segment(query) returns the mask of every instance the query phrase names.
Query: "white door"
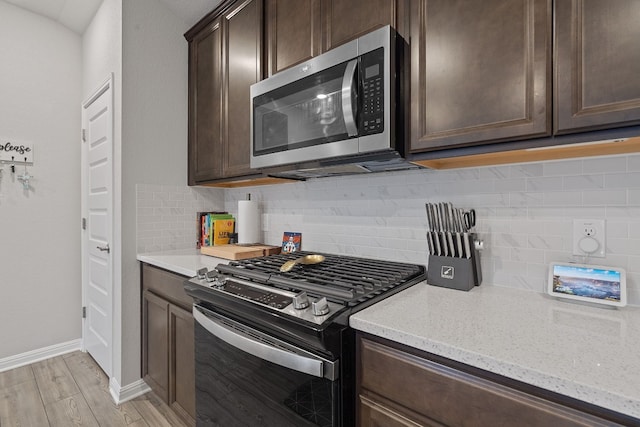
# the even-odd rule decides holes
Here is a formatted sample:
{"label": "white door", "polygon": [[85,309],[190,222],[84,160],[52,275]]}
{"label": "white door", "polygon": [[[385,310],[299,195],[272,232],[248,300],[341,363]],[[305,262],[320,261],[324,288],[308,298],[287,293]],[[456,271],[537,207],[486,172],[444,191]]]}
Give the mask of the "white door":
{"label": "white door", "polygon": [[83,305],[86,311],[83,326],[83,348],[88,351],[109,377],[111,377],[112,359],[113,295],[112,251],[109,245],[113,242],[112,235],[113,231],[113,164],[113,121],[112,76],[82,106],[83,135],[82,150],[82,205],[84,226],[82,255]]}

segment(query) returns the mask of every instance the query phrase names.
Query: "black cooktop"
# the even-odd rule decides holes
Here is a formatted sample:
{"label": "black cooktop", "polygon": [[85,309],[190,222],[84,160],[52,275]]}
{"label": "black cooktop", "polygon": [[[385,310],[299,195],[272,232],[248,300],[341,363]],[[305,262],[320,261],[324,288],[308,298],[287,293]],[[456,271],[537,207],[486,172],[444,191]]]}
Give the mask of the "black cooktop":
{"label": "black cooktop", "polygon": [[330,301],[349,306],[354,306],[383,294],[410,281],[425,280],[425,266],[397,262],[322,253],[325,257],[324,261],[318,264],[308,265],[297,264],[290,272],[280,272],[280,267],[286,262],[313,253],[304,251],[290,254],[282,254],[231,262],[227,265],[221,264],[215,268],[224,276],[244,278],[261,284],[295,292],[305,291],[312,297],[325,297]]}

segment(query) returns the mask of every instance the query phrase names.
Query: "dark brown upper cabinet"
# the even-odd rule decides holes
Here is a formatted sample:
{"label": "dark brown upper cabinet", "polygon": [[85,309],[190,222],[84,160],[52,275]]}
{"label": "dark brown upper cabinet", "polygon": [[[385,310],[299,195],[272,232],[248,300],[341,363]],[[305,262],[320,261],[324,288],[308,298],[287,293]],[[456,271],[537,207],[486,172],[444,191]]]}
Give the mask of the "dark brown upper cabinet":
{"label": "dark brown upper cabinet", "polygon": [[408,9],[406,0],[266,0],[265,9],[267,75],[271,76],[277,72],[311,58],[378,28],[387,25],[394,26],[402,35],[406,20]]}
{"label": "dark brown upper cabinet", "polygon": [[261,68],[263,0],[246,0],[225,3],[221,12],[207,23],[206,19],[198,24],[185,35],[189,43],[189,184],[194,185],[221,179],[247,176],[255,172],[250,169],[250,86],[262,78]]}
{"label": "dark brown upper cabinet", "polygon": [[263,5],[261,0],[246,0],[237,2],[235,6],[223,15],[222,25],[224,30],[223,66],[224,96],[224,124],[223,128],[224,152],[223,168],[226,177],[235,177],[251,174],[250,161],[250,111],[251,107],[250,94],[250,86],[261,79],[262,21]]}
{"label": "dark brown upper cabinet", "polygon": [[551,135],[551,0],[529,0],[517,1],[503,0],[417,0],[412,2],[411,21],[411,152],[435,150],[444,147],[473,145],[494,141]]}
{"label": "dark brown upper cabinet", "polygon": [[558,133],[600,129],[640,123],[640,3],[636,0],[618,0],[611,2],[592,0],[556,0],[555,5],[555,126]]}
{"label": "dark brown upper cabinet", "polygon": [[189,107],[188,130],[188,181],[190,185],[224,176],[222,168],[222,155],[223,149],[221,129],[222,117],[222,52],[220,19],[216,19],[196,34],[189,41]]}

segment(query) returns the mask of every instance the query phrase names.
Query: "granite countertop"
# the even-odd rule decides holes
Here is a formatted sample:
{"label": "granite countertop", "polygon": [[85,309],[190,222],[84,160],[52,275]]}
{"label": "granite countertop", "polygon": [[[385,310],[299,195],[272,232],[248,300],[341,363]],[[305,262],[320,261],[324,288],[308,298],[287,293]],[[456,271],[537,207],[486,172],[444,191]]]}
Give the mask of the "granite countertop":
{"label": "granite countertop", "polygon": [[542,293],[487,285],[480,286],[467,292],[432,286],[423,282],[388,298],[351,316],[350,325],[356,329],[546,389],[635,417],[640,419],[640,307],[628,307],[618,309],[590,306],[557,299]]}
{"label": "granite countertop", "polygon": [[211,269],[221,263],[228,264],[230,260],[200,254],[199,250],[194,249],[179,250],[137,254],[137,260],[189,277],[193,277],[197,274],[197,270],[204,267]]}

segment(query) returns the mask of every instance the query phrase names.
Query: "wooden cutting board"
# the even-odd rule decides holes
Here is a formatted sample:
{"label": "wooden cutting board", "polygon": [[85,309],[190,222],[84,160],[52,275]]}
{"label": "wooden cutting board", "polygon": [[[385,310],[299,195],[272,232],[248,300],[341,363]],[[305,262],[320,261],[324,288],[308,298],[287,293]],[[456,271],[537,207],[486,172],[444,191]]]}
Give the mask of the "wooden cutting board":
{"label": "wooden cutting board", "polygon": [[277,246],[263,245],[245,245],[229,244],[227,245],[222,245],[202,247],[200,248],[201,254],[232,260],[238,260],[281,253],[281,247]]}

